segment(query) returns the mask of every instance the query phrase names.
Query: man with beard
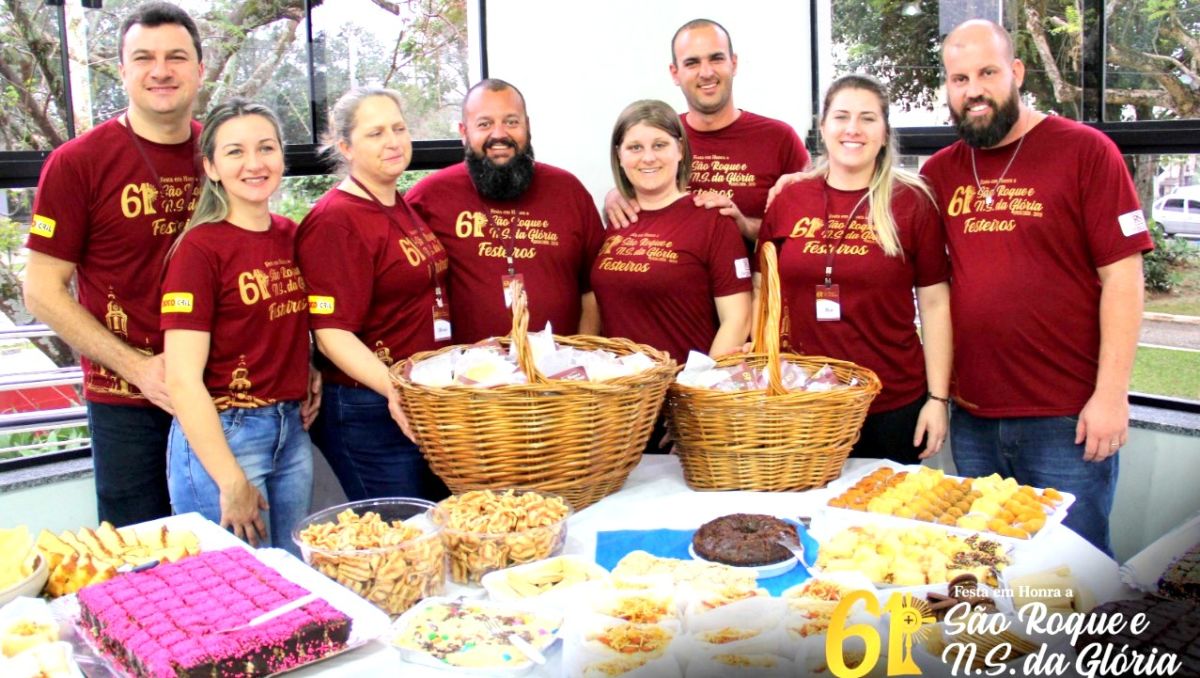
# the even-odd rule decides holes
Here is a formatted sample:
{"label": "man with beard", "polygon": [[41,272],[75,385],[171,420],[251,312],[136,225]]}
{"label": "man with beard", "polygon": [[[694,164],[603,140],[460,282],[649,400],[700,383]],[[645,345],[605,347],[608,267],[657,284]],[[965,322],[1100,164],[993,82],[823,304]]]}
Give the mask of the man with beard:
{"label": "man with beard", "polygon": [[455,343],[472,343],[489,337],[507,335],[511,329],[508,287],[512,280],[521,279],[528,294],[531,330],[540,330],[548,320],[557,334],[598,333],[599,317],[589,282],[590,269],[603,240],[603,226],[590,195],[576,177],[559,168],[535,161],[524,97],[514,86],[500,79],[486,79],[473,86],[465,96],[459,130],[464,142],[465,161],[424,178],[406,194],[405,199],[439,237],[449,256],[450,311]]}
{"label": "man with beard", "polygon": [[1153,248],[1133,185],[1118,148],[1105,135],[1073,121],[1036,112],[1020,101],[1019,89],[1026,71],[1006,30],[992,22],[975,20],[962,24],[945,38],[943,52],[949,106],[961,140],[932,156],[923,169],[943,212],[951,261],[955,383],[950,445],[960,474],[977,477],[997,473],[1037,487],[1054,487],[1077,496],[1064,524],[1110,555],[1108,522],[1118,471],[1117,451],[1128,435],[1128,387],[1143,308],[1142,254]]}
{"label": "man with beard", "polygon": [[[723,25],[707,19],[695,19],[678,28],[672,40],[672,60],[669,69],[675,84],[679,86],[687,102],[688,110],[681,118],[693,155],[689,186],[697,205],[715,209],[734,219],[745,239],[752,243],[756,239],[765,209],[768,191],[782,175],[802,171],[809,163],[809,155],[792,127],[783,122],[738,109],[733,103],[732,86],[737,70],[737,55],[732,51],[731,40]],[[626,200],[614,188],[605,198],[605,212],[610,224],[620,228],[637,219],[640,208],[636,201]]]}

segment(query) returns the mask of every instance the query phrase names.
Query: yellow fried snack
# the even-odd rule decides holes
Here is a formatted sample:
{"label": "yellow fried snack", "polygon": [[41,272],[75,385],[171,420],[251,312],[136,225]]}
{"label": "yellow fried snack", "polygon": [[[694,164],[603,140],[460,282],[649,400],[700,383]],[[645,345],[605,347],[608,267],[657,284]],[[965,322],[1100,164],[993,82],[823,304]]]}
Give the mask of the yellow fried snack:
{"label": "yellow fried snack", "polygon": [[460,583],[476,583],[488,572],[549,557],[560,549],[565,540],[566,529],[564,521],[571,511],[563,499],[532,491],[513,491],[472,490],[446,499],[434,511],[434,520],[444,528],[442,536],[450,558],[451,580]]}
{"label": "yellow fried snack", "polygon": [[309,524],[300,534],[301,541],[312,549],[307,555],[311,566],[368,600],[389,614],[400,614],[425,597],[441,593],[444,586],[444,550],[439,538],[426,534],[419,528],[399,520],[385,521],[375,512],[367,511],[360,516],[350,508],[338,514],[336,523]]}
{"label": "yellow fried snack", "polygon": [[35,561],[34,544],[25,525],[9,529],[0,529],[0,589],[7,588],[25,580],[32,574]]}
{"label": "yellow fried snack", "polygon": [[76,592],[83,587],[114,578],[121,567],[136,567],[152,561],[173,562],[199,552],[199,541],[194,533],[184,530],[171,530],[164,525],[154,528],[117,528],[105,521],[97,529],[83,528],[74,532],[64,531],[58,536],[44,529],[39,533],[36,544],[37,549],[47,561],[50,573],[45,590],[52,598]]}

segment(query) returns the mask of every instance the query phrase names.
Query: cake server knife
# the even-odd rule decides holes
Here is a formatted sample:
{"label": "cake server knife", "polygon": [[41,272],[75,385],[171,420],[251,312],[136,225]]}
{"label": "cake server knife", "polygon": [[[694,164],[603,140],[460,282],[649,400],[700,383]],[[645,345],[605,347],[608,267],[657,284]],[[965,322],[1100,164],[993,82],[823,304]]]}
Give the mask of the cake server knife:
{"label": "cake server knife", "polygon": [[318,594],[310,593],[302,597],[289,602],[263,613],[253,618],[247,622],[236,626],[218,631],[220,633],[226,633],[240,630],[260,625],[292,611],[300,608],[321,598]]}
{"label": "cake server knife", "polygon": [[494,620],[489,617],[485,617],[484,622],[492,634],[496,637],[504,639],[519,650],[527,657],[538,665],[544,665],[548,659],[539,650],[517,633],[513,632],[505,632]]}

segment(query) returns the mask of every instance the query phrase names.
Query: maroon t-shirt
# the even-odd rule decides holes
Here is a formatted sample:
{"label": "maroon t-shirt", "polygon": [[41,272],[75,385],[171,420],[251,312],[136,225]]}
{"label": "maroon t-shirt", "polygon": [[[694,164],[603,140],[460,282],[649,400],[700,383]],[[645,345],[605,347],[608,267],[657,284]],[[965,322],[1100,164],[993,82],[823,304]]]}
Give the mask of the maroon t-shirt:
{"label": "maroon t-shirt", "polygon": [[[914,323],[913,287],[927,287],[949,279],[944,236],[935,205],[917,189],[896,183],[891,205],[903,256],[889,257],[878,245],[868,223],[866,190],[842,191],[828,186],[822,178],[794,183],[779,194],[764,219],[759,240],[782,243],[779,268],[783,301],[788,310],[786,331],[791,349],[802,354],[827,356],[850,361],[875,371],[884,388],[871,405],[871,413],[889,411],[910,403],[926,392],[926,377],[923,351]],[[841,320],[825,322],[816,320],[816,287],[823,284],[829,249],[834,249],[832,279],[840,292]]]}
{"label": "maroon t-shirt", "polygon": [[[297,240],[297,258],[309,289],[309,321],[313,329],[335,328],[352,332],[388,366],[416,352],[435,349],[449,344],[450,337],[434,340],[435,275],[446,295],[447,254],[434,234],[401,199],[391,208],[335,188],[320,199],[300,224]],[[326,378],[336,383],[355,386],[359,385],[321,355],[319,363]]]}
{"label": "maroon t-shirt", "polygon": [[668,352],[681,365],[691,349],[707,353],[720,325],[713,299],[752,290],[750,265],[735,222],[716,211],[695,206],[690,196],[685,196],[665,208],[640,211],[638,222],[607,237],[591,271],[591,283],[596,295],[606,337],[624,337]]}
{"label": "maroon t-shirt", "polygon": [[[1096,383],[1100,339],[1099,308],[1101,288],[1097,268],[1152,249],[1134,187],[1118,148],[1104,134],[1070,120],[1051,116],[1028,132],[1017,156],[1015,143],[998,149],[974,150],[978,177],[986,190],[997,192],[992,206],[987,205],[972,174],[972,148],[960,141],[934,155],[922,169],[936,193],[945,222],[953,275],[951,302],[954,329],[956,398],[975,415],[987,417],[1064,416],[1077,414],[1091,397]],[[997,190],[997,178],[1003,173],[1003,185]]]}
{"label": "maroon t-shirt", "polygon": [[507,202],[486,200],[476,191],[464,162],[442,170],[420,181],[404,197],[436,234],[449,255],[453,335],[456,343],[472,343],[488,337],[507,335],[511,330],[511,314],[505,306],[501,278],[509,272],[505,253],[512,251],[516,273],[523,276],[529,303],[530,329],[540,331],[549,320],[555,333],[567,335],[578,332],[582,295],[590,290],[588,275],[605,233],[592,197],[578,180],[568,172],[539,162],[535,164],[534,179],[524,195]]}
{"label": "maroon t-shirt", "polygon": [[681,116],[693,156],[689,187],[694,192],[716,192],[730,197],[746,217],[761,218],[765,213],[767,193],[781,175],[803,170],[809,165],[809,155],[795,130],[786,123],[742,110],[739,117],[730,125],[716,131],[698,131],[688,125],[685,112]]}
{"label": "maroon t-shirt", "polygon": [[[201,126],[193,121],[191,141],[166,146],[139,137],[136,141],[146,156],[139,153],[129,129],[113,118],[52,151],[43,168],[33,206],[34,215],[26,245],[32,250],[76,264],[78,302],[101,323],[133,348],[149,355],[162,352],[162,337],[159,327],[159,285],[164,256],[189,217],[199,194],[198,179],[200,173],[196,145]],[[135,387],[104,366],[81,357],[86,399],[107,404],[152,406]]]}
{"label": "maroon t-shirt", "polygon": [[226,222],[200,225],[188,233],[168,261],[162,289],[161,330],[178,329],[210,332],[210,349],[203,380],[219,409],[230,407],[259,407],[279,401],[298,401],[306,396],[308,372],[308,304],[305,282],[294,259],[296,224],[283,216],[273,215],[270,229],[263,232],[248,231]]}

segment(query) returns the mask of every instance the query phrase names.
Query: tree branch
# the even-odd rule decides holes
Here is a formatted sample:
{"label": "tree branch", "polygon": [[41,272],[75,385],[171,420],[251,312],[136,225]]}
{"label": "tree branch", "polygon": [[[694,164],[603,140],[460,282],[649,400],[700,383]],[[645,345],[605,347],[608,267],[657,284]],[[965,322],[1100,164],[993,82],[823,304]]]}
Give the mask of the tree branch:
{"label": "tree branch", "polygon": [[12,83],[18,94],[20,102],[24,109],[28,111],[36,127],[51,148],[56,147],[66,140],[46,114],[31,91],[23,85],[19,75],[13,71],[8,61],[0,61],[0,77]]}
{"label": "tree branch", "polygon": [[1046,37],[1040,14],[1034,7],[1027,5],[1025,9],[1026,19],[1026,27],[1047,75],[1050,80],[1055,97],[1059,102],[1077,101],[1080,92],[1080,88],[1067,82],[1063,76],[1054,57]]}
{"label": "tree branch", "polygon": [[277,39],[270,58],[261,63],[255,70],[234,92],[238,96],[253,98],[260,90],[274,75],[275,71],[291,44],[295,41],[299,22],[288,18],[284,27]]}

